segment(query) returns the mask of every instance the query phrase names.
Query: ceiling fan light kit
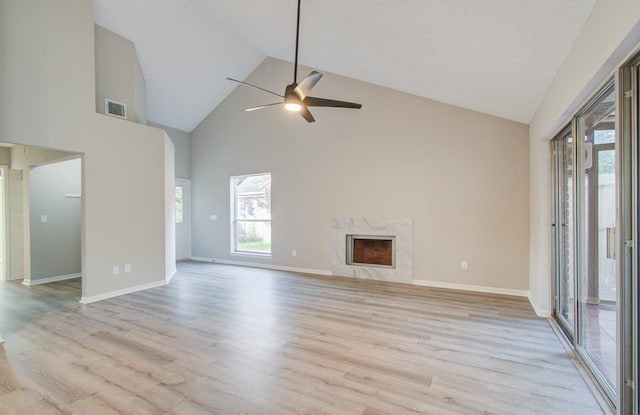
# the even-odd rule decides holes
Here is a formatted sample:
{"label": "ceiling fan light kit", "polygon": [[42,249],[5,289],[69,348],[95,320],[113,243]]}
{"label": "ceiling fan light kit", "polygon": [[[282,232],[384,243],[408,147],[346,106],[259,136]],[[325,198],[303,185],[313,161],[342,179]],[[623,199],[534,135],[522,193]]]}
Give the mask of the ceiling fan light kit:
{"label": "ceiling fan light kit", "polygon": [[287,102],[289,103],[285,103],[285,109],[292,112],[298,112],[302,109],[302,105],[298,103],[294,102]]}
{"label": "ceiling fan light kit", "polygon": [[243,85],[255,88],[279,97],[284,101],[244,109],[248,112],[258,110],[269,106],[284,105],[286,110],[299,113],[308,122],[314,122],[315,120],[308,108],[312,106],[321,107],[348,108],[359,109],[363,106],[357,103],[328,99],[314,97],[308,96],[309,92],[319,81],[323,76],[321,72],[313,71],[308,75],[299,83],[297,83],[298,53],[300,17],[300,10],[301,0],[298,0],[296,31],[295,62],[294,63],[294,78],[292,83],[286,86],[284,96],[257,86],[231,78],[226,79]]}

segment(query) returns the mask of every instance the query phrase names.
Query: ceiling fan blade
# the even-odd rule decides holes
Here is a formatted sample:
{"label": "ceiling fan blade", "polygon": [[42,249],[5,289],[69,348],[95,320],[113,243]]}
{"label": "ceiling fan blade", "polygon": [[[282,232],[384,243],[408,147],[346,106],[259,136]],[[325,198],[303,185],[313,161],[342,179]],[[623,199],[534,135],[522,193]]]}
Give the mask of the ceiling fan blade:
{"label": "ceiling fan blade", "polygon": [[253,107],[245,109],[246,112],[249,112],[261,109],[267,107],[284,104],[284,102],[278,102],[276,103],[266,104],[264,105]]}
{"label": "ceiling fan blade", "polygon": [[294,90],[294,93],[302,100],[306,99],[305,98],[311,90],[319,81],[322,78],[323,74],[316,71],[312,71],[311,73],[300,82]]}
{"label": "ceiling fan blade", "polygon": [[271,94],[275,95],[279,97],[284,98],[284,96],[279,94],[260,87],[255,85],[250,84],[242,81],[227,77],[226,79],[240,84],[255,88]]}
{"label": "ceiling fan blade", "polygon": [[307,107],[303,106],[302,107],[302,108],[299,112],[299,113],[307,122],[312,123],[310,122],[315,122],[315,120],[314,118]]}
{"label": "ceiling fan blade", "polygon": [[349,108],[359,109],[363,106],[361,104],[343,101],[320,98],[308,96],[303,100],[303,104],[307,106],[328,107]]}

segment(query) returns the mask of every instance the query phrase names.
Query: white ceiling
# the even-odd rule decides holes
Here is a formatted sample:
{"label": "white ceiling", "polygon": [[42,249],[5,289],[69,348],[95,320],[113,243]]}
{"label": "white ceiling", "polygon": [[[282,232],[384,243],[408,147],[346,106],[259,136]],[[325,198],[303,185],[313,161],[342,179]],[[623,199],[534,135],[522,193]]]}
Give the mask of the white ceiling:
{"label": "white ceiling", "polygon": [[[301,64],[442,102],[525,123],[529,123],[589,14],[596,0],[302,0],[299,64]],[[296,0],[95,0],[95,22],[135,42],[146,81],[147,95],[147,117],[152,121],[189,132],[237,86],[225,77],[244,79],[268,56],[289,61],[294,59]]]}

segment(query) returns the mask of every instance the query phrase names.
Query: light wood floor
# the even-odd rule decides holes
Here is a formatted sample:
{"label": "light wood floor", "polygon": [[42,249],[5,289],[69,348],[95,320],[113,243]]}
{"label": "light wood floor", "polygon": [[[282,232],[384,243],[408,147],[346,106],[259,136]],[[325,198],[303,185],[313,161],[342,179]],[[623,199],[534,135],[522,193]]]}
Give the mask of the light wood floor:
{"label": "light wood floor", "polygon": [[14,283],[0,283],[0,328],[7,342],[0,349],[0,413],[5,414],[164,414],[437,414],[581,414],[602,414],[546,320],[536,318],[526,299],[465,293],[359,280],[308,276],[265,270],[209,264],[185,263],[179,265],[179,272],[170,285],[88,305],[81,305],[79,280],[27,287]]}

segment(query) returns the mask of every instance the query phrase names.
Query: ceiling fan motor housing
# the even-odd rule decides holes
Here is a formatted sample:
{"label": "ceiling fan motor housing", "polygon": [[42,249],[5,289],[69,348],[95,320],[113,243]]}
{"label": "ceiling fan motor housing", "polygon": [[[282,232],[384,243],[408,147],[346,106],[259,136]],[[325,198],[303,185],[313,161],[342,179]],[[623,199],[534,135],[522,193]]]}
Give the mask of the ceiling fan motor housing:
{"label": "ceiling fan motor housing", "polygon": [[295,81],[291,84],[287,85],[285,89],[284,98],[285,102],[289,103],[293,103],[302,104],[302,100],[301,99],[295,91],[295,89],[298,85]]}

